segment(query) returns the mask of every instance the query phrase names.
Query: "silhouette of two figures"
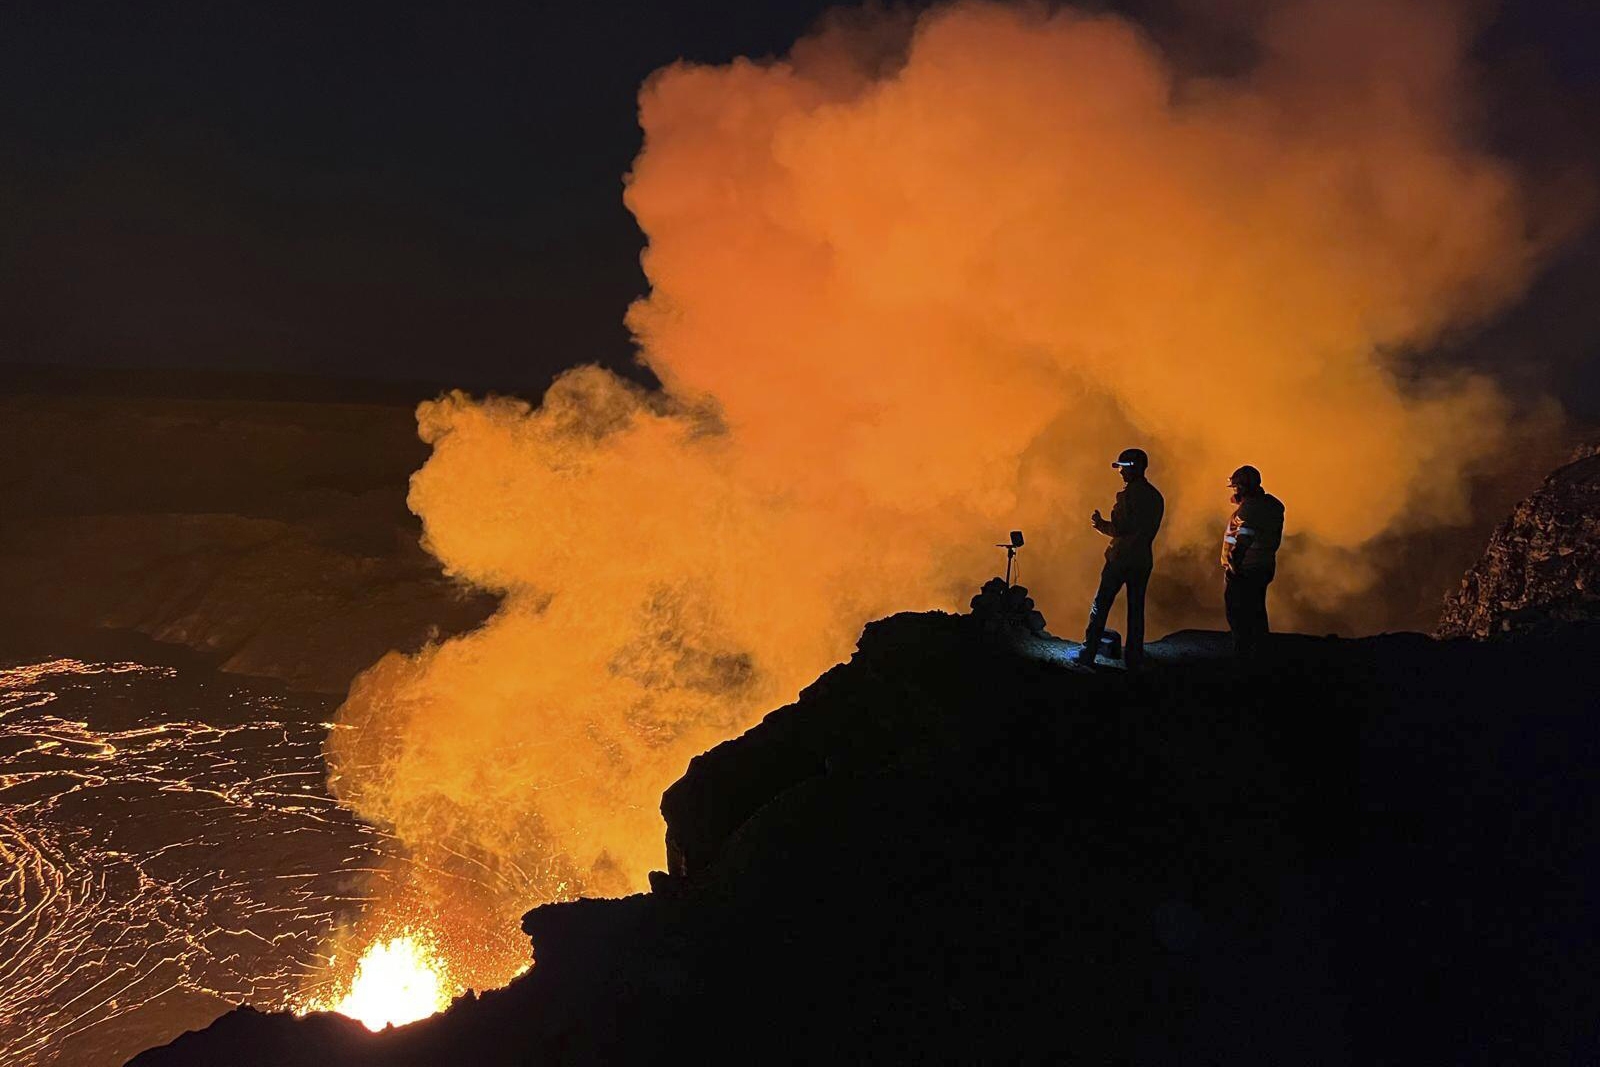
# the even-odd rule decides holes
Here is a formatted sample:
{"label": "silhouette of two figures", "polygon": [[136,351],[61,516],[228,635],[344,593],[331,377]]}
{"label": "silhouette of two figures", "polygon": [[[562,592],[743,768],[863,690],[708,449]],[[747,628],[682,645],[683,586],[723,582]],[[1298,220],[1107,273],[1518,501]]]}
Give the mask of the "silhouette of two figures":
{"label": "silhouette of two figures", "polygon": [[[1164,516],[1164,498],[1148,478],[1149,457],[1143,449],[1128,448],[1112,464],[1124,481],[1108,519],[1097,509],[1090,518],[1093,529],[1109,539],[1098,588],[1092,603],[1083,643],[1077,662],[1091,667],[1106,635],[1109,615],[1118,595],[1126,589],[1127,619],[1124,661],[1128,670],[1137,671],[1144,663],[1145,598],[1153,568],[1153,546]],[[1266,601],[1268,588],[1276,573],[1276,554],[1283,535],[1284,508],[1279,499],[1265,492],[1259,470],[1245,465],[1233,472],[1228,483],[1235,508],[1222,535],[1221,563],[1224,574],[1224,608],[1237,656],[1255,656],[1270,630]]]}

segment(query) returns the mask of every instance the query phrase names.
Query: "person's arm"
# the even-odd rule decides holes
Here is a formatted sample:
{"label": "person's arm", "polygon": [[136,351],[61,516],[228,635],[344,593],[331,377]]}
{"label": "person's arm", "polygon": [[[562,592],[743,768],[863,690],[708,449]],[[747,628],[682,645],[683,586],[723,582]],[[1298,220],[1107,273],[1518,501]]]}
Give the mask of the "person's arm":
{"label": "person's arm", "polygon": [[1091,524],[1095,530],[1105,536],[1114,537],[1124,536],[1126,521],[1123,497],[1119,494],[1112,510],[1112,517],[1108,520],[1103,517],[1097,508],[1091,518]]}
{"label": "person's arm", "polygon": [[1224,567],[1230,573],[1236,573],[1246,558],[1251,544],[1255,535],[1246,527],[1241,527],[1239,532],[1234,535],[1232,550]]}
{"label": "person's arm", "polygon": [[1247,501],[1241,504],[1238,513],[1239,524],[1227,538],[1232,547],[1224,568],[1231,573],[1236,572],[1238,568],[1248,557],[1249,548],[1257,536],[1257,531],[1253,525],[1253,510]]}

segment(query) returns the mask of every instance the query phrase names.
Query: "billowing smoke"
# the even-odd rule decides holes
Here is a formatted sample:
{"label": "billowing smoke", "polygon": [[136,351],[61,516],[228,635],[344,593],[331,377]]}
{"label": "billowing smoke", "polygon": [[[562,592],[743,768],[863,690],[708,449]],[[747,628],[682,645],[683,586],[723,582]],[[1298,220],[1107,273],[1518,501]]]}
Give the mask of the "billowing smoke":
{"label": "billowing smoke", "polygon": [[[992,544],[1015,526],[1028,532],[1023,574],[1057,633],[1077,632],[1104,543],[1086,521],[1119,487],[1108,461],[1125,445],[1145,446],[1168,504],[1153,628],[1200,622],[1185,605],[1214,601],[1212,551],[1228,507],[1224,482],[1235,465],[1254,462],[1287,505],[1292,534],[1281,568],[1280,622],[1292,624],[1294,605],[1376,627],[1358,608],[1382,565],[1363,546],[1460,520],[1471,475],[1507,434],[1507,407],[1490,381],[1413,368],[1403,384],[1388,362],[1492,313],[1520,293],[1542,250],[1514,171],[1479,148],[1467,123],[1463,29],[1445,8],[1330,1],[1281,9],[1259,30],[1259,59],[1246,75],[1181,78],[1135,24],[1067,9],[960,2],[920,17],[828,28],[783,60],[665,68],[640,93],[644,142],[625,194],[646,235],[649,292],[628,318],[662,390],[648,392],[592,367],[561,377],[540,404],[449,395],[418,411],[433,456],[411,483],[428,546],[455,576],[505,594],[503,609],[480,631],[377,664],[354,687],[327,750],[337,791],[358,812],[393,828],[420,857],[416,901],[436,922],[501,925],[541,899],[633,890],[664,860],[658,798],[694,754],[750,725],[849,652],[863,623],[899,609],[957,608],[1002,562]],[[467,982],[495,982],[526,950],[512,935],[505,956],[455,962]]]}

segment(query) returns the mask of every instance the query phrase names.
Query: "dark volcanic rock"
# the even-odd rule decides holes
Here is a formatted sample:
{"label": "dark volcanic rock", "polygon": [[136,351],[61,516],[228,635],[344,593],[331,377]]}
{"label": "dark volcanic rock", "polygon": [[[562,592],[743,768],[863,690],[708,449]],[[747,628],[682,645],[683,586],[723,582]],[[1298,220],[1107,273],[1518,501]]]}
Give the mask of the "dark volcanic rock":
{"label": "dark volcanic rock", "polygon": [[1600,922],[1591,887],[1600,862],[1599,636],[1575,629],[1532,644],[1439,642],[1414,634],[1355,641],[1280,637],[1269,660],[1242,671],[1220,655],[1222,635],[1183,633],[1151,646],[1152,667],[1139,679],[1063,667],[1074,646],[1038,639],[996,640],[977,619],[933,614],[897,616],[867,627],[856,654],[751,730],[697,758],[663,799],[673,863],[644,896],[541,907],[525,919],[538,964],[507,989],[462,1002],[443,1016],[350,1045],[345,1030],[278,1017],[274,1034],[239,1035],[234,1017],[134,1060],[138,1067],[599,1063],[758,1062],[1051,1062],[1087,1065],[1593,1063]]}
{"label": "dark volcanic rock", "polygon": [[1047,623],[1024,585],[1007,583],[1004,579],[996,577],[988,580],[970,602],[972,614],[988,631],[999,632],[1005,629],[1019,629],[1032,634],[1043,634]]}
{"label": "dark volcanic rock", "polygon": [[1568,464],[1559,468],[1496,529],[1483,557],[1464,577],[1459,590],[1447,598],[1437,631],[1440,637],[1484,638],[1545,632],[1562,625],[1600,623],[1600,445],[1582,449]]}

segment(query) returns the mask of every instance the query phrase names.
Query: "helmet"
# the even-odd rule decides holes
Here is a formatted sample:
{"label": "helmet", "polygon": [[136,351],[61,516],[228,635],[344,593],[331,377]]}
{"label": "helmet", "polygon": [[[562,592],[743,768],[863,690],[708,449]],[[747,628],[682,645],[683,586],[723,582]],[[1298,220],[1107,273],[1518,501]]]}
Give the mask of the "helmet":
{"label": "helmet", "polygon": [[1116,468],[1134,468],[1140,471],[1147,469],[1148,465],[1148,457],[1144,450],[1136,448],[1129,448],[1122,451],[1112,465]]}
{"label": "helmet", "polygon": [[1262,485],[1262,478],[1260,473],[1254,466],[1246,465],[1235,470],[1231,476],[1228,483],[1230,487],[1253,491],[1261,489]]}

